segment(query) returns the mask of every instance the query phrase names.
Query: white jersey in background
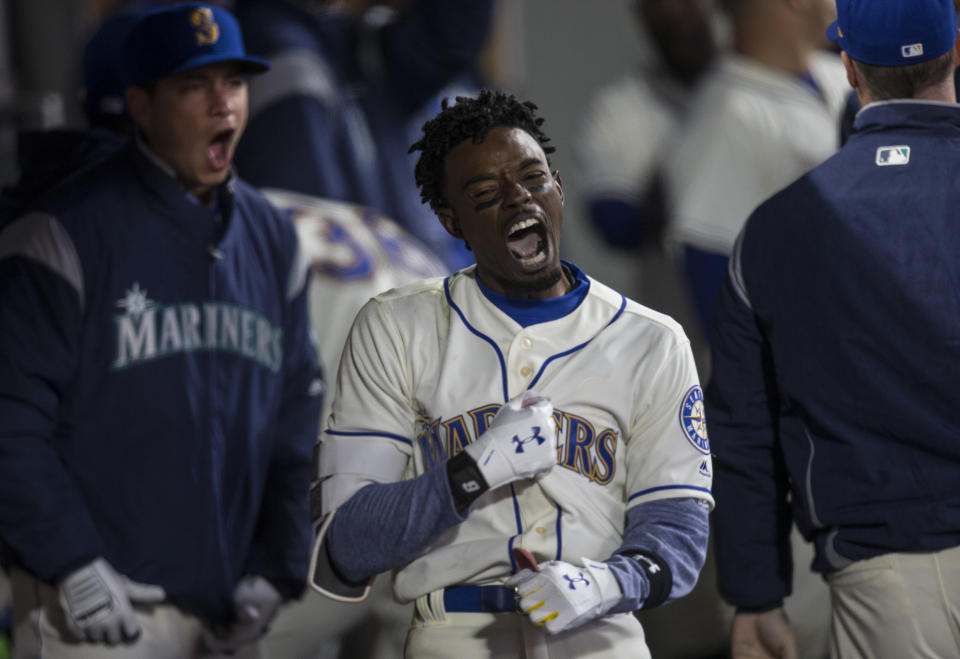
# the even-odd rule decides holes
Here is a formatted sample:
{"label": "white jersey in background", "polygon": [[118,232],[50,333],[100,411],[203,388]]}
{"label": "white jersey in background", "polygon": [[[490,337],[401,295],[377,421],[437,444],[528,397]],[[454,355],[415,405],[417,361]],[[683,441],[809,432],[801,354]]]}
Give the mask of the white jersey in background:
{"label": "white jersey in background", "polygon": [[[310,261],[312,274],[308,296],[310,317],[327,383],[334,381],[343,345],[357,311],[376,294],[421,278],[442,275],[446,270],[443,263],[416,239],[392,220],[372,208],[275,189],[261,190],[276,207],[292,213],[305,257]],[[283,607],[263,642],[264,659],[327,659],[358,654],[385,659],[402,656],[403,643],[412,613],[411,607],[396,604],[385,581],[375,586],[371,599],[361,604],[346,604],[332,601],[311,590],[300,600]],[[324,420],[330,407],[332,388],[329,384],[324,400]],[[347,640],[341,638],[346,632],[358,629]]]}
{"label": "white jersey in background", "polygon": [[673,244],[687,244],[706,252],[730,254],[735,240],[750,213],[761,202],[834,153],[839,145],[839,121],[849,89],[840,57],[826,52],[814,54],[809,73],[817,88],[797,76],[775,70],[731,52],[706,77],[693,100],[691,114],[673,150],[666,153],[665,173],[668,204],[671,216],[667,239]]}

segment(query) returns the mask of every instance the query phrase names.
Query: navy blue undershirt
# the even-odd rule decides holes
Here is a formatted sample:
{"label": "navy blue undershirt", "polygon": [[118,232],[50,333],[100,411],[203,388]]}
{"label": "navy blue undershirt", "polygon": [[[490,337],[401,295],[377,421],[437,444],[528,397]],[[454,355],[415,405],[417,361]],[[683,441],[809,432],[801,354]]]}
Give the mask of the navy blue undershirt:
{"label": "navy blue undershirt", "polygon": [[571,291],[564,295],[556,298],[542,299],[510,297],[496,292],[485,285],[478,275],[476,279],[481,291],[494,305],[523,327],[555,320],[565,316],[578,307],[589,293],[589,278],[575,265],[566,261],[561,261],[561,265],[566,275],[573,283]]}

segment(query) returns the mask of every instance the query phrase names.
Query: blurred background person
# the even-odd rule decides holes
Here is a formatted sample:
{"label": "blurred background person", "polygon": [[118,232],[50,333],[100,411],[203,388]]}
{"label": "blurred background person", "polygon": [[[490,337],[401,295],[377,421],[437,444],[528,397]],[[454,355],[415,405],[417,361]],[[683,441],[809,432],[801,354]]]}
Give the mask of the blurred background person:
{"label": "blurred background person", "polygon": [[454,270],[473,262],[468,252],[443,232],[413,189],[413,158],[407,151],[418,126],[416,119],[429,114],[437,95],[476,87],[478,58],[489,36],[495,0],[421,0],[313,2],[309,0],[236,0],[236,11],[250,38],[251,51],[277,62],[272,73],[252,86],[250,131],[236,159],[239,170],[258,186],[281,188],[321,197],[358,203],[380,209],[421,239]]}
{"label": "blurred background person", "polygon": [[683,265],[701,325],[709,330],[728,255],[747,216],[757,204],[836,151],[839,144],[839,120],[848,89],[839,56],[826,50],[825,28],[835,16],[834,0],[723,0],[731,19],[733,48],[706,77],[692,102],[694,107],[682,135],[666,160],[665,177],[670,217],[666,234]]}
{"label": "blurred background person", "polygon": [[86,126],[74,128],[67,127],[50,130],[26,130],[19,133],[17,142],[18,182],[0,191],[0,226],[22,213],[29,204],[50,188],[68,176],[119,150],[132,134],[132,123],[127,112],[124,97],[123,60],[122,48],[128,31],[139,16],[139,12],[129,11],[112,15],[91,35],[82,52],[82,85],[77,94],[77,100],[82,108]]}
{"label": "blurred background person", "polygon": [[[666,311],[681,319],[692,338],[700,338],[699,325],[688,321],[693,318],[684,285],[673,262],[663,252],[661,238],[668,214],[665,204],[661,165],[681,136],[696,86],[713,64],[727,38],[724,17],[714,0],[631,0],[633,14],[650,55],[630,73],[605,86],[592,98],[580,123],[575,144],[581,173],[586,213],[606,245],[633,256],[633,263],[623,268],[637,276],[644,303]],[[714,559],[711,551],[694,592],[671,606],[639,613],[656,656],[699,657],[722,656],[726,653],[726,630],[733,611],[722,602],[716,588]],[[714,622],[703,626],[703,633],[693,635],[681,632],[688,619]]]}
{"label": "blurred background person", "polygon": [[[263,189],[264,193],[273,204],[293,216],[304,254],[309,261],[312,273],[308,296],[311,323],[317,336],[323,369],[331,383],[335,379],[342,349],[354,317],[364,303],[376,294],[415,280],[444,274],[447,266],[418,240],[393,221],[375,209],[276,189]],[[388,578],[380,578],[371,597],[360,603],[336,602],[309,589],[301,599],[282,608],[263,642],[265,657],[269,659],[398,658],[403,656],[403,642],[413,613],[412,606],[394,603]],[[326,419],[331,400],[326,397],[322,417]]]}
{"label": "blurred background person", "polygon": [[[674,149],[668,154],[664,170],[669,214],[667,241],[682,266],[703,336],[709,335],[720,287],[726,275],[728,257],[737,236],[750,213],[762,201],[835,152],[838,147],[840,118],[848,90],[844,69],[837,54],[827,51],[826,28],[836,16],[835,0],[723,0],[731,18],[732,48],[705,77],[693,101],[693,109]],[[786,611],[794,623],[802,658],[826,656],[829,618],[823,603],[829,596],[825,585],[806,568],[813,559],[812,549],[794,529],[792,543],[796,563],[793,594],[786,601]],[[709,350],[699,353],[701,374],[709,382]]]}

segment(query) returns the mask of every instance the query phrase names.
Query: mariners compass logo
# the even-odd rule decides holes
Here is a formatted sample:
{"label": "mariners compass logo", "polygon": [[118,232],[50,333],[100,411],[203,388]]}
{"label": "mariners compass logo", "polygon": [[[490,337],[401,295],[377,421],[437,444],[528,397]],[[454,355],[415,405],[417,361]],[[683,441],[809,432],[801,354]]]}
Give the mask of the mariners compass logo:
{"label": "mariners compass logo", "polygon": [[145,289],[141,289],[138,282],[134,282],[131,288],[126,291],[124,297],[117,301],[116,306],[124,311],[131,316],[139,318],[146,310],[155,307],[154,301],[150,300]]}
{"label": "mariners compass logo", "polygon": [[710,449],[704,409],[703,392],[698,384],[689,389],[685,395],[680,409],[679,420],[687,439],[700,451],[705,454],[709,454]]}

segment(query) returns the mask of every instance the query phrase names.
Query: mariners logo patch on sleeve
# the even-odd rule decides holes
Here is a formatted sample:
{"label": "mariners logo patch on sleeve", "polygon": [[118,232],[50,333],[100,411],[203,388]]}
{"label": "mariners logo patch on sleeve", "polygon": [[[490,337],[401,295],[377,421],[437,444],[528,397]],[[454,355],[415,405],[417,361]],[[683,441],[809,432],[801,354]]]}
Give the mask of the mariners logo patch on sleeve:
{"label": "mariners logo patch on sleeve", "polygon": [[709,454],[710,450],[704,409],[703,394],[700,385],[695,385],[686,392],[680,408],[679,419],[682,428],[688,440],[700,451],[705,454]]}

